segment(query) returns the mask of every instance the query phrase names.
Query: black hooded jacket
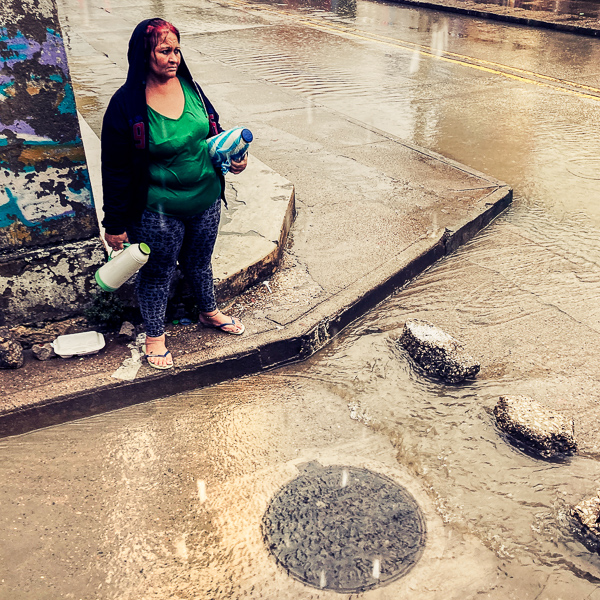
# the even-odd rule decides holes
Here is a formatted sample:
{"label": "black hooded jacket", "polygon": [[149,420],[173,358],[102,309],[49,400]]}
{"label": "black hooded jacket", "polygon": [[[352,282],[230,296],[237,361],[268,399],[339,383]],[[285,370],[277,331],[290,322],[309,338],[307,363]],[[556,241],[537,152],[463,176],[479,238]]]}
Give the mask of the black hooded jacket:
{"label": "black hooded jacket", "polygon": [[[137,25],[129,41],[128,57],[129,67],[126,82],[111,98],[103,120],[101,139],[101,152],[104,218],[102,222],[107,234],[119,235],[125,232],[130,224],[134,222],[140,217],[146,206],[149,183],[149,125],[145,92],[146,73],[148,69],[144,49],[144,32],[150,20],[145,20]],[[177,74],[190,82],[204,102],[209,118],[209,137],[222,131],[217,112],[194,80],[182,56]],[[221,181],[221,195],[224,200],[224,178],[220,171],[216,169]]]}

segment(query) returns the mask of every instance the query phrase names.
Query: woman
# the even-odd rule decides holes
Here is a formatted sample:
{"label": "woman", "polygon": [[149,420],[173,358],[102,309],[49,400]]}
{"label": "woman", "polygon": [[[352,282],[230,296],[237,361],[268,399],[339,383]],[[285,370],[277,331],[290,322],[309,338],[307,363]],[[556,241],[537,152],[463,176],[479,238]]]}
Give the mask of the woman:
{"label": "woman", "polygon": [[[159,369],[172,368],[174,360],[165,345],[164,322],[170,284],[178,261],[194,292],[200,311],[200,323],[230,334],[241,335],[244,331],[244,324],[219,312],[215,303],[211,258],[216,239],[225,184],[222,174],[213,168],[208,152],[206,139],[222,131],[217,113],[191,75],[181,55],[179,31],[171,24],[161,19],[150,19],[138,24],[130,39],[128,53],[129,68],[126,82],[112,97],[104,117],[102,132],[102,167],[106,241],[112,249],[121,250],[124,242],[145,242],[151,249],[149,260],[139,273],[137,288],[139,303],[147,334],[144,352],[149,365]],[[244,170],[247,160],[245,156],[242,161],[232,162],[230,172],[237,174]]]}

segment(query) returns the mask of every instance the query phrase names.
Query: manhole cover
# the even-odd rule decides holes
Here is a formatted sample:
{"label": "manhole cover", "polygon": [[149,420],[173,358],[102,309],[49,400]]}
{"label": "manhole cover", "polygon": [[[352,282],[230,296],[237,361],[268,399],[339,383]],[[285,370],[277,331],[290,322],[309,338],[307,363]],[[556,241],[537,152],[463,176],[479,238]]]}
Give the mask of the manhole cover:
{"label": "manhole cover", "polygon": [[292,576],[311,586],[342,592],[356,592],[387,584],[407,573],[419,559],[424,548],[426,533],[424,518],[414,498],[403,488],[387,477],[359,468],[339,466],[322,467],[315,462],[304,467],[304,473],[282,488],[272,500],[263,518],[263,530],[267,545],[279,563]]}

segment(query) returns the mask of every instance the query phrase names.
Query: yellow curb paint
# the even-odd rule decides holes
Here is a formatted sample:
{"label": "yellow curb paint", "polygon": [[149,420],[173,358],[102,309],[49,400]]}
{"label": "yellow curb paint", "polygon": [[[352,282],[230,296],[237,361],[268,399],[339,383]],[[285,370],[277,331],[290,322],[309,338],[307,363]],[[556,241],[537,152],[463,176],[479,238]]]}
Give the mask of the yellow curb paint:
{"label": "yellow curb paint", "polygon": [[[477,63],[480,65],[486,65],[499,69],[504,69],[530,77],[533,77],[576,88],[593,92],[600,94],[600,88],[561,79],[535,72],[494,62],[476,58],[445,50],[441,53],[447,57],[454,57],[458,59],[461,64],[465,64],[469,66],[476,66],[472,63]],[[379,41],[399,47],[405,47],[412,50],[418,49],[435,58],[440,58],[431,47],[418,44],[403,40],[399,40],[378,34],[370,34],[363,38],[374,41]],[[321,27],[342,33],[349,33],[356,36],[356,30],[333,25],[327,26],[305,19],[304,23],[310,26]],[[496,73],[500,71],[493,70],[489,72]],[[505,74],[503,70],[500,74]]]}
{"label": "yellow curb paint", "polygon": [[[395,40],[386,36],[358,34],[353,30],[339,26],[325,25],[304,18],[296,19],[298,23],[307,27],[325,32],[337,34],[407,50],[413,51],[417,50],[421,55],[438,60],[455,64],[511,79],[525,83],[560,91],[583,98],[600,101],[600,88],[585,85],[545,75],[522,69],[446,51],[437,54],[429,47],[402,40]],[[236,0],[230,0],[230,4],[293,17],[298,17],[292,12],[253,4]],[[594,93],[587,93],[578,90],[583,90]]]}

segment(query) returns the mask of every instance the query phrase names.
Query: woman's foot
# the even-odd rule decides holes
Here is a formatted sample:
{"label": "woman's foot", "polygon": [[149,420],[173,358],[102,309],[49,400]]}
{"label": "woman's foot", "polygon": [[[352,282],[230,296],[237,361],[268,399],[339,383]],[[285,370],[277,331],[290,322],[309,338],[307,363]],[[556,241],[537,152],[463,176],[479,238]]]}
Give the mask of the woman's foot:
{"label": "woman's foot", "polygon": [[240,321],[225,315],[219,310],[214,310],[216,311],[202,312],[201,311],[199,319],[201,324],[207,327],[211,327],[219,330],[225,333],[236,335],[240,335],[245,331],[245,327]]}
{"label": "woman's foot", "polygon": [[166,349],[165,342],[165,334],[159,337],[154,337],[146,336],[146,341],[142,349],[149,364],[153,367],[159,369],[167,369],[173,367],[173,359],[171,353]]}

